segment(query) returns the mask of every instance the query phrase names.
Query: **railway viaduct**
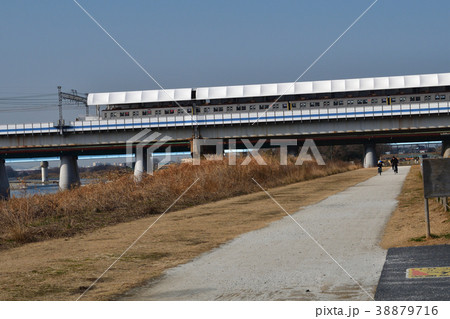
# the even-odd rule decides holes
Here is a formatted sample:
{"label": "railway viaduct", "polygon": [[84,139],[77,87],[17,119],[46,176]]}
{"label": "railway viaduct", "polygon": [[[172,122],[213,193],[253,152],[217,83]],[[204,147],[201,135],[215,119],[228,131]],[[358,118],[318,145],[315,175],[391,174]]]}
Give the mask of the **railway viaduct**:
{"label": "railway viaduct", "polygon": [[53,123],[14,124],[0,126],[0,197],[8,198],[9,188],[5,167],[5,159],[57,156],[61,158],[60,175],[60,188],[66,189],[79,182],[77,163],[77,155],[93,155],[126,154],[131,144],[136,157],[137,167],[144,168],[145,152],[136,152],[136,145],[142,145],[144,149],[158,143],[160,150],[170,146],[172,151],[181,151],[202,152],[200,145],[202,140],[219,139],[228,147],[228,142],[248,139],[255,142],[260,139],[281,139],[294,140],[300,144],[306,139],[313,139],[316,145],[349,144],[365,144],[364,167],[373,167],[376,163],[375,144],[380,143],[443,141],[443,154],[450,156],[450,102],[436,102],[434,103],[330,108],[326,109],[310,109],[286,111],[276,111],[205,115],[162,116],[155,118],[140,118],[109,120],[75,121],[63,126]]}

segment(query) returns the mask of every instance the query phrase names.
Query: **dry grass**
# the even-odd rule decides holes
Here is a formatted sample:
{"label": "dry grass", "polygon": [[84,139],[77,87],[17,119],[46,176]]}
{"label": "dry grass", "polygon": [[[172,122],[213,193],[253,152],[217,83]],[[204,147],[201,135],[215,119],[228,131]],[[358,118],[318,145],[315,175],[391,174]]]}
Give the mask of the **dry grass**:
{"label": "dry grass", "polygon": [[[158,278],[168,269],[188,261],[244,233],[263,227],[287,215],[262,191],[168,213],[162,217],[85,296],[81,300],[101,300],[114,299],[132,288]],[[71,237],[54,239],[24,245],[11,249],[0,251],[0,300],[75,300],[109,265],[155,221],[158,216],[154,215],[138,219],[133,221],[105,227]],[[376,169],[359,169],[325,177],[269,189],[270,194],[290,213],[294,213],[303,207],[314,204],[376,175]],[[261,184],[265,188],[274,183],[272,180]]]}
{"label": "dry grass", "polygon": [[106,226],[128,221],[147,216],[161,213],[199,177],[199,181],[175,204],[171,211],[254,192],[260,190],[251,178],[268,187],[273,187],[330,175],[358,168],[357,166],[345,163],[332,163],[322,167],[309,161],[300,166],[295,166],[292,157],[288,165],[282,166],[275,156],[265,156],[266,166],[257,165],[254,160],[248,165],[239,165],[244,158],[237,159],[237,166],[229,166],[227,159],[219,161],[202,161],[201,165],[195,166],[188,163],[170,166],[144,178],[142,182],[136,184],[131,175],[118,174],[110,183],[103,181],[73,190],[46,195],[37,195],[25,198],[13,198],[9,201],[0,203],[0,249],[11,248],[25,243],[70,236]]}
{"label": "dry grass", "polygon": [[398,205],[387,225],[385,231],[381,244],[383,248],[414,246],[446,244],[450,244],[450,212],[445,212],[442,205],[432,198],[429,201],[431,233],[434,235],[429,239],[425,238],[426,229],[424,208],[423,183],[419,165],[412,166],[406,179],[401,193],[398,198]]}

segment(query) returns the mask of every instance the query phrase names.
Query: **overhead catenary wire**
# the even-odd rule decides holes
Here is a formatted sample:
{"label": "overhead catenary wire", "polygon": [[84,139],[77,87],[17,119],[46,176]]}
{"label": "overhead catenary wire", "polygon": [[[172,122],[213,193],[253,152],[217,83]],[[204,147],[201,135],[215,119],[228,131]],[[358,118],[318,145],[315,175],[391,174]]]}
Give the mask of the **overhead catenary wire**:
{"label": "overhead catenary wire", "polygon": [[49,97],[53,96],[54,97],[58,94],[53,93],[51,94],[35,94],[25,95],[17,96],[19,95],[14,96],[10,96],[4,97],[0,96],[0,101],[7,100],[20,100],[33,99],[45,97]]}
{"label": "overhead catenary wire", "polygon": [[[46,106],[36,107],[16,108],[0,108],[0,112],[11,112],[9,113],[20,112],[39,111],[46,111],[55,110],[57,107],[57,105],[53,105],[55,106]],[[73,111],[78,111],[81,109],[73,107],[75,108],[65,108]]]}

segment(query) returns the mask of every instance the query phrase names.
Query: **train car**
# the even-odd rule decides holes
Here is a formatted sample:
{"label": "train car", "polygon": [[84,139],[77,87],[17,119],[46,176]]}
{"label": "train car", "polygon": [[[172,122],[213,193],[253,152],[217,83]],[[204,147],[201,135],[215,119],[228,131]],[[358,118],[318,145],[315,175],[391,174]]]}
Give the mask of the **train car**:
{"label": "train car", "polygon": [[144,118],[164,116],[192,114],[242,113],[259,112],[271,109],[289,111],[306,108],[334,108],[358,106],[402,105],[450,101],[450,73],[371,78],[270,84],[179,89],[102,93],[92,93],[88,95],[88,105],[106,105],[100,115],[104,119],[133,118]]}

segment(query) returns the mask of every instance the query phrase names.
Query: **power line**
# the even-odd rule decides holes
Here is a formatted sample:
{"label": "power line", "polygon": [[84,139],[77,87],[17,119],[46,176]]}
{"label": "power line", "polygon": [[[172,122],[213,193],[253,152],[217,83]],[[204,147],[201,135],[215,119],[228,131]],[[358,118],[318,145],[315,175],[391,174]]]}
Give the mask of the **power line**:
{"label": "power line", "polygon": [[0,100],[20,100],[29,99],[33,99],[41,97],[48,97],[52,96],[54,97],[57,95],[55,94],[35,94],[31,95],[14,96],[10,97],[0,97]]}

